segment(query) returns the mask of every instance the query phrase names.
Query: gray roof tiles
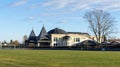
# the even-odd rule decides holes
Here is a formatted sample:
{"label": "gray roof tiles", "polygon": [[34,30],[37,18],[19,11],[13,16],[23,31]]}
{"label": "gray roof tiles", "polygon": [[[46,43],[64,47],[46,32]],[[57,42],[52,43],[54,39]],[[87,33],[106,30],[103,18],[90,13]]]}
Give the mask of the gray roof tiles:
{"label": "gray roof tiles", "polygon": [[34,31],[33,28],[29,36],[28,40],[36,40],[36,36]]}
{"label": "gray roof tiles", "polygon": [[44,26],[43,26],[39,35],[38,36],[38,40],[45,39],[47,39],[46,34],[47,36],[47,33]]}
{"label": "gray roof tiles", "polygon": [[32,30],[29,37],[34,36],[36,36],[34,30],[32,28]]}
{"label": "gray roof tiles", "polygon": [[62,29],[56,28],[51,30],[47,33],[50,34],[66,34],[67,32]]}

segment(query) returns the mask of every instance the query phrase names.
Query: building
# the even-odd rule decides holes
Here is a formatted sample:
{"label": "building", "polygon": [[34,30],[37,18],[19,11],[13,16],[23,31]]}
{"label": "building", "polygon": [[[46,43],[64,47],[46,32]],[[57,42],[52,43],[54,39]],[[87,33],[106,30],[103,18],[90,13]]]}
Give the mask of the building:
{"label": "building", "polygon": [[74,32],[66,32],[65,30],[57,28],[51,30],[47,32],[46,31],[44,25],[41,30],[39,35],[37,37],[35,34],[33,28],[32,30],[29,36],[29,37],[25,42],[25,46],[28,47],[59,47],[74,46],[76,44],[86,40],[91,40],[91,38],[89,34],[88,33]]}
{"label": "building", "polygon": [[23,38],[23,42],[24,42],[28,39],[26,34],[25,36],[24,34]]}

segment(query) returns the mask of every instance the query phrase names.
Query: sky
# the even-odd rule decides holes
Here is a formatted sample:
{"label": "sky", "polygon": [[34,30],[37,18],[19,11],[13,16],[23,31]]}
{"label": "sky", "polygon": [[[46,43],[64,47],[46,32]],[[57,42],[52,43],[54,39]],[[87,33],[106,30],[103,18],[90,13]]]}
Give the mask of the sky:
{"label": "sky", "polygon": [[[101,9],[111,14],[111,16],[115,18],[115,27],[118,32],[120,32],[120,12],[120,0],[0,0],[0,41],[4,41],[4,40],[8,41],[13,40],[17,40],[21,42],[22,42],[24,34],[25,36],[26,34],[29,38],[29,35],[32,29],[34,29],[36,36],[39,35],[40,32],[42,27],[44,26],[46,29],[48,31],[57,27],[58,28],[66,30],[64,31],[75,32],[85,32],[90,33],[87,21],[83,17],[86,12],[98,8],[96,9]],[[120,35],[119,33],[118,33],[114,35],[117,35],[119,39]]]}

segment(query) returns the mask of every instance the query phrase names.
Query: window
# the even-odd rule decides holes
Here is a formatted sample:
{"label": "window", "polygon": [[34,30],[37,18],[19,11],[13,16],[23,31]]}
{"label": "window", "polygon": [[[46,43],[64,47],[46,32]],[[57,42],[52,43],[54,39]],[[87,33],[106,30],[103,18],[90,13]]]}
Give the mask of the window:
{"label": "window", "polygon": [[67,42],[63,42],[63,46],[67,46]]}
{"label": "window", "polygon": [[80,42],[80,38],[76,38],[76,42]]}
{"label": "window", "polygon": [[61,38],[59,38],[59,41],[61,41]]}
{"label": "window", "polygon": [[60,42],[59,41],[58,46],[62,46]]}
{"label": "window", "polygon": [[54,46],[57,46],[57,43],[54,43]]}
{"label": "window", "polygon": [[54,37],[54,41],[58,41],[57,37]]}
{"label": "window", "polygon": [[76,42],[76,38],[74,38],[74,42]]}

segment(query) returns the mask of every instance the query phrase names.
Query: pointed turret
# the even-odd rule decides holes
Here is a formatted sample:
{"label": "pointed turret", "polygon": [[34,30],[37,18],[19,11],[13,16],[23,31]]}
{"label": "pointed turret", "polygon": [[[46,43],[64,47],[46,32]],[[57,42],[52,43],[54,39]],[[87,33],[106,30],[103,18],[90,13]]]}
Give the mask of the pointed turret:
{"label": "pointed turret", "polygon": [[43,26],[40,33],[38,37],[38,40],[44,39],[48,38],[46,37],[47,33],[44,26]]}
{"label": "pointed turret", "polygon": [[36,40],[36,36],[34,31],[33,28],[29,36],[28,40]]}
{"label": "pointed turret", "polygon": [[29,37],[36,36],[33,29],[32,30]]}

